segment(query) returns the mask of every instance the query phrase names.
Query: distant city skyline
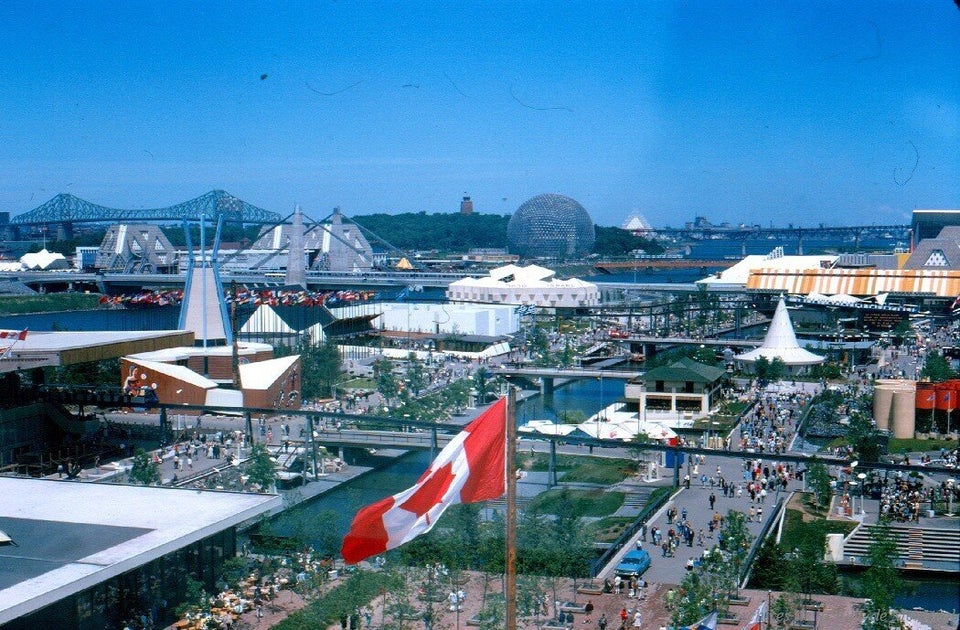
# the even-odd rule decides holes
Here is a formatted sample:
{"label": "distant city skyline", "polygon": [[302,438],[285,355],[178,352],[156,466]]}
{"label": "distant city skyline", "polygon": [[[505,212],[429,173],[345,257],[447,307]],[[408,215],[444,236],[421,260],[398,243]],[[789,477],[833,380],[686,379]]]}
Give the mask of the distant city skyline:
{"label": "distant city skyline", "polygon": [[557,192],[579,201],[599,225],[619,225],[629,214],[640,213],[655,226],[677,226],[703,215],[713,222],[810,226],[908,223],[912,209],[960,208],[960,11],[951,0],[925,0],[869,3],[732,1],[722,2],[295,2],[279,4],[245,2],[83,3],[13,1],[0,4],[0,170],[0,211],[21,215],[62,192],[116,208],[165,207],[220,188],[265,209],[288,215],[297,204],[318,219],[338,205],[348,215],[409,212],[458,212],[461,196],[470,195],[479,213],[509,214],[535,195]]}

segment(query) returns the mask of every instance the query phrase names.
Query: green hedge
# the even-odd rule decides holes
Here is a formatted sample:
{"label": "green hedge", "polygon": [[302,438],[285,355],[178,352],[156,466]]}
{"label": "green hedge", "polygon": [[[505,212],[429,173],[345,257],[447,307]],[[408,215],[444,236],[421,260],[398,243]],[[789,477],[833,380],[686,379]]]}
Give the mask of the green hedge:
{"label": "green hedge", "polygon": [[0,315],[8,315],[85,310],[93,310],[99,307],[100,294],[82,293],[55,293],[53,294],[18,296],[7,296],[0,298]]}

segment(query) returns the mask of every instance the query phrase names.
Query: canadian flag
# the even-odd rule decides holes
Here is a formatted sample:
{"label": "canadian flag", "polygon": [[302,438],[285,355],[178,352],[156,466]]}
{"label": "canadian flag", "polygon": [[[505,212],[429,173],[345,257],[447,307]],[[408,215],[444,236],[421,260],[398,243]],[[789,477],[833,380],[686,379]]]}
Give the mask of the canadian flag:
{"label": "canadian flag", "polygon": [[766,610],[766,602],[763,600],[749,622],[742,630],[761,630],[761,626],[763,621]]}
{"label": "canadian flag", "polygon": [[0,339],[7,339],[5,338],[16,339],[22,341],[26,339],[27,335],[27,329],[25,329],[20,331],[0,330]]}
{"label": "canadian flag", "polygon": [[714,611],[699,621],[691,625],[682,627],[680,630],[716,630],[718,619],[718,615],[716,611]]}
{"label": "canadian flag", "polygon": [[430,530],[448,506],[459,503],[469,503],[499,498],[506,492],[505,462],[506,399],[501,399],[473,421],[447,444],[414,486],[359,510],[343,542],[341,553],[347,563],[353,564],[369,557],[397,547]]}

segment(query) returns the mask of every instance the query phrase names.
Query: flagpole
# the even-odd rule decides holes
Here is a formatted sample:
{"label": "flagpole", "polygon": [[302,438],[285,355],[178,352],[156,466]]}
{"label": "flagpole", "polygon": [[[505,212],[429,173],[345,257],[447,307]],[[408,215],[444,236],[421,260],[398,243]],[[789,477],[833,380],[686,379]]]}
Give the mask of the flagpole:
{"label": "flagpole", "polygon": [[516,389],[512,386],[508,388],[507,399],[505,454],[506,500],[506,525],[505,544],[506,548],[505,563],[505,599],[506,609],[505,614],[506,630],[517,630],[516,583],[516,526],[517,522],[516,499],[516,475],[515,452],[517,430],[515,414],[516,398]]}

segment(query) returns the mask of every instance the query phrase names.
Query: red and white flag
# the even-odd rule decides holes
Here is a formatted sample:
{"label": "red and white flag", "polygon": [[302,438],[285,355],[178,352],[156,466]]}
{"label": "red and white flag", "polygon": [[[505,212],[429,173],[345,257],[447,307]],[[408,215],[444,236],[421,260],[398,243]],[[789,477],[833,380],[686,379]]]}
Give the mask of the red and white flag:
{"label": "red and white flag", "polygon": [[350,530],[343,541],[341,553],[347,563],[354,564],[366,558],[397,547],[430,530],[448,506],[459,503],[470,503],[499,498],[506,492],[505,460],[506,399],[501,399],[478,417],[448,443],[413,487],[361,509],[354,519]]}
{"label": "red and white flag", "polygon": [[766,610],[766,602],[762,601],[748,624],[742,630],[761,630],[761,626],[763,622]]}
{"label": "red and white flag", "polygon": [[20,331],[10,330],[0,330],[0,339],[15,339],[19,341],[25,340],[27,336],[27,329],[24,329]]}

